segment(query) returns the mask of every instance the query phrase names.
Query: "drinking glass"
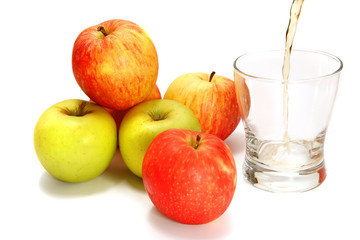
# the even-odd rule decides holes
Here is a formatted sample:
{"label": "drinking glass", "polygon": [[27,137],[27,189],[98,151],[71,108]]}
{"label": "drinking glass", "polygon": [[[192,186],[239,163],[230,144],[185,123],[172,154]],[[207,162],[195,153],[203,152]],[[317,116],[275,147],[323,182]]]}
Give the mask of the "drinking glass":
{"label": "drinking glass", "polygon": [[243,174],[246,180],[255,187],[272,192],[303,192],[319,186],[325,180],[326,174],[324,160],[324,145],[325,137],[337,92],[340,74],[343,66],[342,62],[338,57],[324,52],[303,50],[293,50],[290,59],[290,72],[288,81],[283,81],[282,69],[285,50],[275,50],[250,53],[242,55],[235,60],[234,69],[237,97],[242,117],[246,139],[246,151],[243,169]]}

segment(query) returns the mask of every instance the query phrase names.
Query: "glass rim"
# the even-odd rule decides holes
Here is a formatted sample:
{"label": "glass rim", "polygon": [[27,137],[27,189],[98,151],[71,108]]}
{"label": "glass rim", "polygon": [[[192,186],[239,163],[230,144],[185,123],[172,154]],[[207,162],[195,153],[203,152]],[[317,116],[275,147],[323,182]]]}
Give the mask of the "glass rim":
{"label": "glass rim", "polygon": [[[338,66],[335,71],[331,72],[331,73],[309,78],[300,79],[296,79],[296,81],[289,81],[288,83],[290,84],[299,83],[317,80],[323,78],[329,77],[338,74],[336,73],[340,73],[343,68],[343,63],[341,59],[334,55],[323,51],[315,50],[297,49],[293,49],[292,52],[303,52],[319,54],[331,58],[337,62]],[[250,74],[244,72],[238,69],[236,65],[239,59],[252,54],[264,53],[277,52],[281,52],[281,51],[285,53],[285,49],[280,49],[276,50],[270,50],[256,51],[245,53],[236,58],[233,64],[234,70],[242,74],[255,80],[262,81],[266,81],[279,82],[280,79],[276,78],[270,78],[257,76]],[[282,81],[280,82],[284,83],[283,79],[281,79]]]}

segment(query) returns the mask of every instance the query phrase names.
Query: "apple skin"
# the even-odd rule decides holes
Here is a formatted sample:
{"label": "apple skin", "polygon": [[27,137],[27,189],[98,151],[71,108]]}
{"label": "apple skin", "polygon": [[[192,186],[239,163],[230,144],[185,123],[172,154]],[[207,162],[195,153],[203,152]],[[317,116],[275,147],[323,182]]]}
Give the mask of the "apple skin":
{"label": "apple skin", "polygon": [[[113,117],[116,123],[116,124],[118,131],[122,120],[126,113],[129,109],[123,110],[117,110],[104,107],[104,109],[108,111]],[[155,85],[155,86],[150,94],[143,102],[144,102],[157,99],[161,99],[161,94],[159,89],[157,85]],[[90,102],[94,102],[94,103],[96,102],[91,99],[90,98]]]}
{"label": "apple skin", "polygon": [[155,85],[155,86],[148,97],[144,100],[144,102],[147,101],[159,99],[163,98],[161,97],[161,93],[157,85]]}
{"label": "apple skin", "polygon": [[148,34],[138,25],[130,21],[113,19],[88,28],[82,31],[75,41],[72,54],[72,66],[74,77],[81,88],[88,97],[97,103],[105,107],[118,110],[122,110],[127,109],[143,101],[152,91],[156,83],[158,72],[158,59],[156,50],[154,45]]}
{"label": "apple skin", "polygon": [[40,117],[35,127],[33,140],[36,153],[39,160],[42,165],[50,174],[61,181],[70,182],[83,182],[94,178],[101,174],[109,165],[116,151],[117,145],[117,131],[115,122],[111,115],[103,108],[93,103],[87,101],[75,99],[70,99],[55,104],[47,109]]}
{"label": "apple skin", "polygon": [[[210,222],[218,218],[226,211],[232,200],[235,191],[237,178],[236,167],[233,156],[228,146],[219,138],[214,135],[185,130],[175,129],[171,129],[159,134],[151,143],[144,157],[142,173],[145,188],[152,202],[159,211],[166,216],[178,222],[186,224],[202,224]],[[198,142],[198,147],[196,148],[196,142]],[[200,140],[197,138],[200,133]]]}
{"label": "apple skin", "polygon": [[234,81],[219,75],[212,75],[204,73],[189,73],[180,76],[173,81],[168,88],[164,96],[164,99],[172,99],[180,102],[189,107],[194,113],[199,120],[203,132],[213,134],[224,140],[236,129],[240,121],[240,112],[236,96]]}
{"label": "apple skin", "polygon": [[182,104],[173,100],[163,100],[153,100],[141,103],[130,109],[126,114],[120,126],[119,135],[119,146],[122,157],[125,163],[134,174],[141,178],[142,176],[142,164],[145,153],[152,140],[163,131],[174,128],[185,129],[197,131],[201,131],[201,127],[197,118],[189,108]]}

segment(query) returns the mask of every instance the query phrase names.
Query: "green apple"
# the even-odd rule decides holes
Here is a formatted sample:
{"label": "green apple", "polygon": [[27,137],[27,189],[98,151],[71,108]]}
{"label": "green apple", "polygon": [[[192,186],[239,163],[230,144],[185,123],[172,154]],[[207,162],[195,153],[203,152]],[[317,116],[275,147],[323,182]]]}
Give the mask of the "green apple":
{"label": "green apple", "polygon": [[70,99],[58,103],[50,107],[41,115],[35,127],[34,134],[34,145],[37,156],[40,162],[43,166],[51,175],[60,180],[67,182],[80,182],[89,180],[94,178],[101,174],[109,165],[116,151],[117,143],[117,128],[114,120],[110,114],[104,109],[98,105],[84,100]]}
{"label": "green apple", "polygon": [[123,119],[119,131],[119,146],[122,157],[127,166],[133,173],[139,177],[142,177],[142,163],[147,149],[154,138],[163,131],[170,129],[184,129],[201,132],[201,130],[199,121],[190,109],[181,103],[174,100],[163,99],[161,100],[153,100],[139,104],[129,110]]}

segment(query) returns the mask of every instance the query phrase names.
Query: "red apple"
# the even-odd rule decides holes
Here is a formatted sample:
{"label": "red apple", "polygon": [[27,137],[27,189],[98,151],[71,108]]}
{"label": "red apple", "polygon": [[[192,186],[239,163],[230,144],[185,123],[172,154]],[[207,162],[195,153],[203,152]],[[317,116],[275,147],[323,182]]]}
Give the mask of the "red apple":
{"label": "red apple", "polygon": [[172,99],[180,102],[189,107],[194,113],[199,120],[203,132],[213,134],[224,140],[236,129],[240,121],[240,112],[236,96],[234,81],[224,77],[217,75],[216,76],[214,71],[212,74],[198,73],[193,73],[185,74],[175,79],[168,88],[164,96],[164,99]]}
{"label": "red apple", "polygon": [[113,109],[122,110],[127,109],[141,102],[150,94],[156,83],[158,72],[158,59],[156,50],[152,41],[146,32],[141,27],[134,23],[124,20],[110,20],[88,28],[81,32],[74,43],[72,57],[72,67],[75,78],[81,88],[90,99],[103,106]]}
{"label": "red apple", "polygon": [[159,134],[151,143],[145,154],[142,167],[142,176],[145,188],[151,200],[157,209],[166,216],[178,222],[186,224],[203,224],[214,220],[221,216],[227,209],[233,197],[236,185],[236,168],[233,156],[228,146],[219,138],[211,134],[201,133],[193,131],[176,129],[170,129]]}
{"label": "red apple", "polygon": [[[122,120],[126,113],[129,109],[121,110],[117,110],[109,108],[104,107],[104,109],[108,111],[111,114],[115,121],[117,126],[117,130],[119,131],[119,128]],[[157,85],[155,85],[155,86],[150,94],[143,102],[144,102],[157,99],[161,99],[161,94],[159,89]],[[96,103],[91,98],[90,101]]]}

